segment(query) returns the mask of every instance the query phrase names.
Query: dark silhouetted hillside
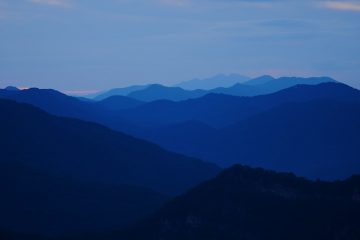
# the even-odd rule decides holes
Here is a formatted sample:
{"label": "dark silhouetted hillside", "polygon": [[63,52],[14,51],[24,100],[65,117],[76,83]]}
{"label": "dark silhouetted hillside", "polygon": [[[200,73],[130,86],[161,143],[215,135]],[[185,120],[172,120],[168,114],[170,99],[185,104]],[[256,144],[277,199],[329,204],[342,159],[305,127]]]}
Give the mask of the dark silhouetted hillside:
{"label": "dark silhouetted hillside", "polygon": [[[158,208],[167,199],[162,195],[144,188],[122,185],[108,185],[96,183],[88,183],[64,177],[57,177],[32,169],[24,164],[31,165],[31,163],[20,164],[14,159],[2,160],[0,162],[0,187],[1,191],[0,210],[0,229],[9,229],[7,233],[0,233],[1,239],[40,239],[36,235],[57,237],[65,235],[76,235],[93,232],[97,233],[112,231],[128,226]],[[18,233],[26,233],[31,234],[22,236]]]}
{"label": "dark silhouetted hillside", "polygon": [[0,100],[0,107],[1,116],[0,121],[0,144],[2,148],[2,160],[11,160],[20,162],[41,170],[55,174],[70,176],[75,179],[115,184],[119,183],[143,186],[165,193],[175,194],[179,193],[219,172],[219,168],[212,164],[166,151],[158,146],[109,129],[100,125],[73,119],[61,118],[50,115],[34,107],[5,100]]}
{"label": "dark silhouetted hillside", "polygon": [[129,98],[116,98],[116,103],[112,100],[107,101],[103,104],[98,102],[81,99],[74,97],[68,96],[55,90],[49,89],[42,89],[32,88],[20,91],[14,91],[0,90],[0,98],[12,100],[22,103],[27,103],[37,107],[51,114],[59,116],[74,118],[95,122],[109,127],[115,129],[127,131],[129,129],[138,128],[130,122],[125,121],[114,111],[108,108],[114,108],[122,106],[131,105]]}
{"label": "dark silhouetted hillside", "polygon": [[[180,239],[196,240],[201,239],[216,240],[220,239],[227,240],[243,239],[252,240],[286,240],[290,239],[333,240],[338,239],[355,240],[360,238],[360,196],[359,192],[360,186],[360,176],[355,176],[345,181],[333,182],[315,182],[296,177],[292,174],[279,173],[239,166],[235,166],[226,170],[214,179],[202,184],[167,204],[155,214],[132,228],[127,233],[127,238],[122,235],[121,239],[175,240]],[[113,234],[107,239],[116,239]]]}

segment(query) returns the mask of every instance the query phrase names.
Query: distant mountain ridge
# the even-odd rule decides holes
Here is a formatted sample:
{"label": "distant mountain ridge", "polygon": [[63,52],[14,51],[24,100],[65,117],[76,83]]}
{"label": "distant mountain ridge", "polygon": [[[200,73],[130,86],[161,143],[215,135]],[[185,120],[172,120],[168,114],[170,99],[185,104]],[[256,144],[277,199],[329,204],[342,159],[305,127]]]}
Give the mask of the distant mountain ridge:
{"label": "distant mountain ridge", "polygon": [[[106,92],[95,98],[97,100],[102,100],[108,97],[118,95],[127,96],[141,101],[145,101],[149,102],[159,100],[183,101],[189,99],[198,98],[206,95],[212,93],[224,94],[238,96],[253,96],[273,93],[299,84],[314,85],[327,82],[337,82],[333,79],[328,77],[313,77],[309,78],[289,77],[274,78],[270,76],[264,76],[253,79],[248,79],[240,75],[231,75],[227,76],[223,75],[219,75],[209,79],[189,81],[189,85],[205,85],[202,83],[209,81],[213,83],[211,88],[203,87],[205,88],[181,88],[182,84],[171,86],[165,86],[158,84],[154,84],[139,86],[132,86],[125,88],[113,89]],[[221,79],[225,79],[224,81],[230,82],[233,84],[222,84]],[[185,81],[184,85],[188,85]]]}
{"label": "distant mountain ridge", "polygon": [[128,97],[136,99],[142,101],[147,101],[147,102],[166,99],[174,101],[181,101],[193,98],[196,98],[201,97],[207,94],[208,93],[204,90],[185,90],[179,87],[166,87],[159,84],[152,84],[146,88],[141,90],[134,91],[127,95]]}
{"label": "distant mountain ridge", "polygon": [[118,96],[116,95],[122,96],[126,96],[132,92],[144,89],[148,86],[146,85],[134,85],[132,86],[120,88],[115,88],[104,92],[95,96],[94,99],[100,101],[112,96]]}
{"label": "distant mountain ridge", "polygon": [[359,90],[354,89],[343,84],[337,83],[324,83],[317,85],[308,85],[296,86],[271,94],[261,96],[249,97],[242,97],[219,94],[209,94],[203,97],[179,102],[168,101],[164,100],[147,103],[136,108],[124,110],[120,115],[125,121],[129,121],[140,125],[144,124],[156,126],[170,125],[188,121],[199,121],[216,128],[221,128],[257,113],[288,102],[292,102],[307,101],[315,99],[328,98],[344,98],[359,99]]}
{"label": "distant mountain ridge", "polygon": [[227,75],[223,74],[220,74],[209,78],[201,79],[194,79],[187,81],[182,82],[173,86],[178,87],[180,87],[186,90],[197,90],[195,89],[209,90],[220,87],[230,87],[235,84],[239,83],[243,83],[251,78],[242,75],[236,74],[231,74]]}

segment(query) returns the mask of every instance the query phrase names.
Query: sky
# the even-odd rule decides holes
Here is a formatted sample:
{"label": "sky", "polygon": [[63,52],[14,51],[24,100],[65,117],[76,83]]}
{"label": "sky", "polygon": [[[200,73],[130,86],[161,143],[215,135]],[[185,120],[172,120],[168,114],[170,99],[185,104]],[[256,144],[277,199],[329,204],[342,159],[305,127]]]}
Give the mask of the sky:
{"label": "sky", "polygon": [[360,1],[296,0],[0,0],[0,87],[11,86],[24,87],[54,88],[65,92],[84,94],[116,87],[121,87],[135,84],[158,83],[169,85],[195,78],[204,78],[219,74],[236,73],[253,77],[268,74],[275,76],[329,76],[360,89]]}

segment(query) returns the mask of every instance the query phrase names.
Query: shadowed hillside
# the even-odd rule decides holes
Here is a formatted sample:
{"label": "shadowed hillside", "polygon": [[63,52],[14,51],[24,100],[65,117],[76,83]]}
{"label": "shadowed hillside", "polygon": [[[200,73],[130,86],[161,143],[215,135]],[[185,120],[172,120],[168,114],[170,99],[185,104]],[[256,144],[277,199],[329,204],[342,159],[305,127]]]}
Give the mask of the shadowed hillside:
{"label": "shadowed hillside", "polygon": [[[338,239],[355,240],[360,238],[360,221],[358,217],[360,213],[360,177],[356,176],[340,182],[315,182],[296,177],[291,174],[279,173],[239,166],[235,166],[224,171],[217,177],[197,187],[167,204],[155,214],[134,227],[126,233],[127,238],[122,236],[121,239],[152,239],[156,240],[197,239],[224,239],[229,240],[236,239],[261,240],[296,239],[333,240]],[[107,239],[118,239],[112,235]]]}
{"label": "shadowed hillside", "polygon": [[75,179],[86,180],[112,184],[123,183],[148,187],[158,191],[172,194],[180,192],[212,176],[218,172],[219,168],[212,164],[166,151],[158,146],[109,129],[99,125],[83,121],[52,116],[40,110],[30,106],[9,101],[0,100],[0,109],[2,116],[0,120],[0,143],[2,147],[2,160],[14,160],[55,174],[68,175]]}
{"label": "shadowed hillside", "polygon": [[15,233],[31,233],[35,235],[58,236],[80,234],[92,232],[106,232],[121,229],[150,213],[159,207],[167,198],[160,194],[143,188],[118,184],[110,185],[88,182],[84,182],[65,177],[56,177],[33,169],[24,164],[20,164],[13,159],[6,161],[2,159],[0,163],[0,187],[1,191],[0,218],[0,229],[7,229],[12,231],[0,233],[1,239],[18,239],[39,239],[35,237],[17,234]]}

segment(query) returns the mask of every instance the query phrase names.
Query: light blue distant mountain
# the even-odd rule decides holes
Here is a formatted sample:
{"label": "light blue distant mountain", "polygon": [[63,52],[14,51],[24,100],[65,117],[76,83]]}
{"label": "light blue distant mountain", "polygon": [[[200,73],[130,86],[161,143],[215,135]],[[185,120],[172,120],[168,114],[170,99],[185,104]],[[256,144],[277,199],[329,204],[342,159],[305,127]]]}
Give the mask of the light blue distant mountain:
{"label": "light blue distant mountain", "polygon": [[184,89],[189,90],[201,89],[208,90],[220,87],[229,87],[237,83],[242,83],[251,79],[249,77],[237,74],[223,75],[225,74],[220,74],[209,78],[201,79],[194,79],[187,81],[185,81],[175,85],[176,87],[180,87]]}
{"label": "light blue distant mountain", "polygon": [[131,86],[122,88],[115,88],[108,91],[106,91],[94,97],[94,99],[100,101],[112,96],[120,95],[121,96],[125,96],[131,93],[132,92],[144,89],[149,86],[147,85],[133,85],[135,86]]}
{"label": "light blue distant mountain", "polygon": [[133,92],[127,95],[128,97],[136,99],[141,101],[145,101],[149,102],[151,101],[167,99],[167,100],[178,101],[186,100],[188,99],[201,97],[207,94],[208,93],[207,91],[198,89],[199,90],[185,90],[179,87],[168,87],[158,84],[153,84],[144,89],[136,91]]}
{"label": "light blue distant mountain", "polygon": [[[194,87],[193,90],[186,86],[189,82],[182,83],[175,86],[165,86],[158,84],[136,86],[132,86],[124,88],[116,88],[103,93],[95,97],[93,100],[100,101],[112,96],[126,96],[141,101],[148,102],[158,100],[162,100],[181,101],[189,99],[198,98],[210,93],[214,93],[238,96],[253,96],[267,94],[282,90],[297,85],[314,85],[326,82],[337,82],[333,79],[328,77],[313,77],[309,78],[289,77],[274,78],[266,75],[249,80],[242,76],[232,74],[234,75],[218,75],[217,77],[195,81],[198,87]],[[212,83],[207,85],[201,83],[205,83],[209,82]],[[225,79],[223,83],[218,79]],[[210,85],[215,87],[209,90]],[[234,83],[231,86],[230,83]],[[225,87],[223,85],[229,85]]]}
{"label": "light blue distant mountain", "polygon": [[264,76],[256,78],[243,83],[238,83],[228,88],[217,88],[209,91],[213,93],[218,93],[237,96],[253,96],[273,93],[278,91],[298,85],[316,85],[321,83],[332,82],[337,82],[333,79],[328,77],[312,77],[308,78],[294,77],[288,77],[274,78],[270,76]]}
{"label": "light blue distant mountain", "polygon": [[255,78],[249,80],[244,82],[243,84],[247,85],[251,85],[252,86],[264,84],[269,82],[275,80],[275,78],[269,75],[265,75]]}
{"label": "light blue distant mountain", "polygon": [[129,97],[118,95],[114,95],[116,96],[112,96],[100,101],[96,102],[96,104],[101,106],[109,110],[115,110],[113,111],[127,109],[137,107],[145,103],[145,102],[140,101]]}
{"label": "light blue distant mountain", "polygon": [[21,90],[16,87],[12,86],[9,86],[5,88],[5,90],[10,91],[19,91]]}

